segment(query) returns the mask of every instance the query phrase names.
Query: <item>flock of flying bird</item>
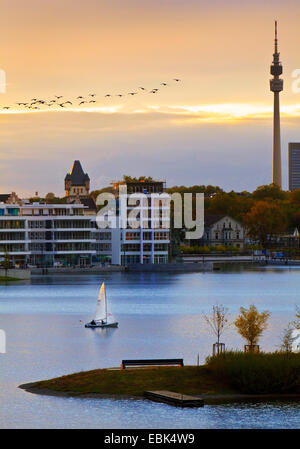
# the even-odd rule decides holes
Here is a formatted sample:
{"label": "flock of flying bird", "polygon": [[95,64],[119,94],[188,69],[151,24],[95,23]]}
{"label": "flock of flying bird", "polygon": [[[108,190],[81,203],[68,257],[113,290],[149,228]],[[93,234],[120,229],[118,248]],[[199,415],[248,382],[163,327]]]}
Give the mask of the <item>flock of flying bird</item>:
{"label": "flock of flying bird", "polygon": [[[29,101],[25,102],[18,102],[15,104],[29,110],[38,110],[44,107],[50,107],[55,106],[61,108],[66,108],[68,105],[73,106],[92,105],[97,103],[96,94],[91,92],[88,96],[78,96],[73,102],[69,100],[64,101],[62,95],[56,96],[49,101],[43,100],[44,99],[33,98]],[[114,97],[118,97],[120,98],[128,96],[126,95],[133,96],[137,95],[140,93],[145,93],[156,94],[159,92],[160,88],[154,88],[149,91],[144,87],[140,87],[135,91],[129,92],[125,94],[118,93],[120,94],[115,95],[107,93],[104,98],[108,99]],[[169,84],[165,82],[160,83],[161,89],[169,86]],[[13,106],[5,106],[1,109],[6,110],[13,109]],[[178,78],[173,78],[173,82],[179,83],[181,80]]]}

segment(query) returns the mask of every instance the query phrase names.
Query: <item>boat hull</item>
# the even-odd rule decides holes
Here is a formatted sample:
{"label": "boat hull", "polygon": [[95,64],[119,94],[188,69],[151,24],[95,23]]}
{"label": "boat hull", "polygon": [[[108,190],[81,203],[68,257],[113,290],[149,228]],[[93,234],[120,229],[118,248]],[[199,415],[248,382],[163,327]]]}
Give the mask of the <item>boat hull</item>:
{"label": "boat hull", "polygon": [[89,323],[85,324],[85,328],[114,328],[118,327],[118,322],[113,322],[115,323],[103,323],[105,324],[99,323],[93,324]]}

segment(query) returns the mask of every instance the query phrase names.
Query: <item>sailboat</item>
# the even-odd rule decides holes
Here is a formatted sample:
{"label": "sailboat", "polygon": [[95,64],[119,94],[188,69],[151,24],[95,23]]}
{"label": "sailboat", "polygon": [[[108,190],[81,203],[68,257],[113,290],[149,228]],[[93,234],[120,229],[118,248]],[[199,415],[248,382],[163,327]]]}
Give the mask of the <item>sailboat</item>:
{"label": "sailboat", "polygon": [[300,330],[298,329],[294,329],[292,333],[292,351],[295,352],[300,352]]}
{"label": "sailboat", "polygon": [[96,306],[96,314],[94,319],[90,322],[84,325],[87,328],[99,328],[118,327],[118,322],[115,322],[113,317],[111,313],[108,313],[108,304],[106,294],[106,290],[105,283],[103,282],[99,292],[98,298]]}

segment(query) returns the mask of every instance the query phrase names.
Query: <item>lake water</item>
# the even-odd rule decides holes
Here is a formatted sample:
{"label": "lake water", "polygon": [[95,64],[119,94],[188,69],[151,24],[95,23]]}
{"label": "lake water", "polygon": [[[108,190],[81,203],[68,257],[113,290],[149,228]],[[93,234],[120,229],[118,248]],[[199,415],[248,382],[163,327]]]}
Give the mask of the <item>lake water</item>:
{"label": "lake water", "polygon": [[[230,272],[171,274],[135,274],[113,273],[104,277],[91,275],[35,277],[30,281],[0,286],[0,329],[6,330],[7,352],[0,355],[0,428],[300,428],[300,404],[284,402],[211,405],[198,409],[181,409],[144,400],[126,400],[65,398],[35,395],[16,388],[19,384],[90,369],[119,366],[122,358],[160,358],[183,357],[186,364],[196,364],[198,353],[202,362],[210,352],[215,339],[203,321],[203,312],[209,312],[213,304],[222,303],[228,307],[232,318],[238,313],[240,306],[248,306],[253,303],[261,310],[271,310],[270,326],[261,339],[261,348],[266,351],[279,349],[281,332],[293,318],[296,304],[300,304],[300,268],[286,267]],[[108,294],[112,310],[119,323],[119,329],[96,330],[84,329],[84,323],[93,317],[99,285],[102,280],[106,281]],[[228,348],[242,348],[244,343],[232,327],[222,337]]]}

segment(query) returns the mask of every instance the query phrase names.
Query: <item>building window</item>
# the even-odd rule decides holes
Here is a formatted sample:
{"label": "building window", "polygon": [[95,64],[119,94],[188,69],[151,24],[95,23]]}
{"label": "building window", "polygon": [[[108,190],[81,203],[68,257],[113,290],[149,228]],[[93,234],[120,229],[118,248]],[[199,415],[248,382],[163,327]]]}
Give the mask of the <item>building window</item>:
{"label": "building window", "polygon": [[8,215],[12,215],[14,216],[18,215],[18,209],[16,208],[8,208]]}

